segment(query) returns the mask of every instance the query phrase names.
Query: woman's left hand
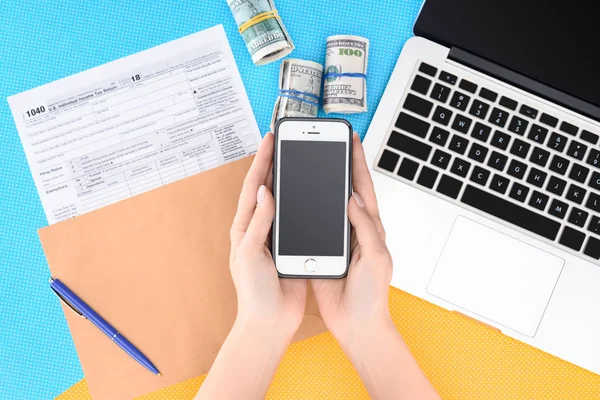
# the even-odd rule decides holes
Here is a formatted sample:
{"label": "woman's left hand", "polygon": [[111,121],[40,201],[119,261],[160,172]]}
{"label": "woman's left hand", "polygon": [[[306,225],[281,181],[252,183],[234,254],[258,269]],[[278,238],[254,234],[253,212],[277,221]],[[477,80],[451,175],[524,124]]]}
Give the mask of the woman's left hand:
{"label": "woman's left hand", "polygon": [[264,138],[247,175],[240,195],[237,212],[230,232],[231,244],[230,267],[238,298],[238,314],[235,322],[198,394],[196,399],[260,399],[265,397],[274,374],[292,338],[303,319],[307,293],[307,280],[279,279],[267,242],[275,211],[274,199],[271,193],[274,138],[269,132]]}
{"label": "woman's left hand", "polygon": [[266,133],[244,182],[239,200],[237,212],[230,232],[231,244],[230,267],[238,298],[238,313],[235,325],[241,324],[244,328],[283,335],[285,340],[291,340],[303,319],[307,293],[307,281],[303,279],[279,279],[268,244],[269,234],[275,213],[275,205],[272,193],[272,169],[274,138],[271,133]]}

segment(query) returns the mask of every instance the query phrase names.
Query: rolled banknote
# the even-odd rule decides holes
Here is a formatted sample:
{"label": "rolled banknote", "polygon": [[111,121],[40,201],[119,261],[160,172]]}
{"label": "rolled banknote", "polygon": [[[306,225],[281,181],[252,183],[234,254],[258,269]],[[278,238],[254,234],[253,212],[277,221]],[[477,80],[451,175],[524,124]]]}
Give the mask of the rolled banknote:
{"label": "rolled banknote", "polygon": [[312,61],[297,59],[287,59],[281,62],[279,81],[279,95],[274,107],[271,125],[272,130],[277,120],[284,117],[316,117],[318,112],[321,89],[323,66]]}
{"label": "rolled banknote", "polygon": [[326,113],[341,113],[348,114],[359,113],[367,111],[367,84],[366,75],[368,60],[369,40],[358,36],[344,35],[328,36],[326,48],[326,62],[324,79],[323,108]]}
{"label": "rolled banknote", "polygon": [[243,38],[250,53],[253,61],[257,65],[264,65],[282,58],[289,54],[294,48],[292,41],[280,18],[272,0],[227,0],[228,5],[238,26],[238,29]]}

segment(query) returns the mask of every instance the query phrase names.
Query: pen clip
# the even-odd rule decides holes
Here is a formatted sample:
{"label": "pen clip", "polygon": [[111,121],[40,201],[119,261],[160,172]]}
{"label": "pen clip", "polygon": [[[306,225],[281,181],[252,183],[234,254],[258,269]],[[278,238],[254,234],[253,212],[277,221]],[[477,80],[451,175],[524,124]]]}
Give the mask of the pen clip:
{"label": "pen clip", "polygon": [[[51,285],[50,287],[55,294],[57,295],[60,300],[74,312],[79,316],[85,318],[82,313],[78,310],[68,301],[54,288]],[[51,284],[53,281],[53,280],[51,277],[50,280]]]}

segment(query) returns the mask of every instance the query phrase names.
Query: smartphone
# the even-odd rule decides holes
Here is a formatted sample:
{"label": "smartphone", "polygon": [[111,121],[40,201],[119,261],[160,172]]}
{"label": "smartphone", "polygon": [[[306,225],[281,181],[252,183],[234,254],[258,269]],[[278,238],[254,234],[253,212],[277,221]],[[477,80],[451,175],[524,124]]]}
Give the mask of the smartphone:
{"label": "smartphone", "polygon": [[272,253],[279,277],[288,278],[342,278],[347,275],[350,257],[350,224],[348,220],[348,202],[352,192],[351,181],[352,139],[353,131],[350,122],[341,119],[297,118],[283,118],[276,123],[273,165],[273,191],[276,207],[272,238]]}

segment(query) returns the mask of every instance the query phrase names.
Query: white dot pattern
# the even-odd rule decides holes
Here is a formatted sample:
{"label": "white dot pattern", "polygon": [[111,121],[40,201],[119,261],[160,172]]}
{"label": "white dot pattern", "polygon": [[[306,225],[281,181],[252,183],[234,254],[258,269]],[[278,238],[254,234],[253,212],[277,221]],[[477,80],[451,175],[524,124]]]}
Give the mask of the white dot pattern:
{"label": "white dot pattern", "polygon": [[[389,298],[390,310],[395,324],[419,364],[443,399],[512,399],[545,400],[600,399],[600,377],[466,318],[450,312],[396,289],[391,288]],[[333,337],[326,333],[290,346],[274,378],[267,396],[268,399],[369,399],[368,395],[359,377]],[[198,377],[141,397],[138,400],[176,400],[193,399],[204,379]],[[76,400],[91,399],[84,379],[57,400]]]}

